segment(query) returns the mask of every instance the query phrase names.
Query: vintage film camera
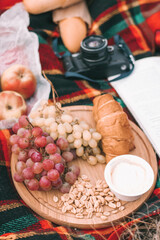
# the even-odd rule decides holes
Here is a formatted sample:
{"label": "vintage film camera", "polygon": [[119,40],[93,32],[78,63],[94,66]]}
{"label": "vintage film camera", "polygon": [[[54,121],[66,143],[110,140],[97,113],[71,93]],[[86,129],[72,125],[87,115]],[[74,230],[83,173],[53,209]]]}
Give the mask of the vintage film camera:
{"label": "vintage film camera", "polygon": [[77,73],[93,79],[105,79],[111,76],[116,76],[114,75],[122,74],[131,70],[131,66],[132,56],[130,51],[126,45],[122,40],[114,45],[108,45],[107,39],[102,36],[98,35],[92,35],[85,38],[81,43],[80,52],[72,54],[68,56],[63,57],[63,63],[66,73]]}

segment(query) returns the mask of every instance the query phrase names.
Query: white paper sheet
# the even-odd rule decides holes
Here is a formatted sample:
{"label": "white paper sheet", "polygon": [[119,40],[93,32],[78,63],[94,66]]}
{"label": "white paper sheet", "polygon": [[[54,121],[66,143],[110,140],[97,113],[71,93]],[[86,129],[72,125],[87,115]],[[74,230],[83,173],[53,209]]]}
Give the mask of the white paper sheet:
{"label": "white paper sheet", "polygon": [[[36,77],[37,81],[37,86],[36,90],[34,94],[31,98],[26,100],[28,110],[28,114],[34,106],[35,107],[40,104],[42,99],[48,100],[51,88],[50,84],[46,81],[44,77],[42,77],[41,71],[42,71],[40,62],[38,49],[39,47],[38,36],[34,33],[28,30],[29,20],[29,15],[24,8],[23,3],[18,3],[3,13],[0,17],[0,77],[3,72],[7,68],[14,64],[20,64],[24,65],[30,69]],[[6,120],[0,120],[0,129],[11,128],[18,119],[8,119]]]}
{"label": "white paper sheet", "polygon": [[150,57],[135,61],[135,68],[131,75],[125,78],[115,82],[110,83],[115,89],[126,105],[150,141],[158,155],[160,158],[160,57]]}

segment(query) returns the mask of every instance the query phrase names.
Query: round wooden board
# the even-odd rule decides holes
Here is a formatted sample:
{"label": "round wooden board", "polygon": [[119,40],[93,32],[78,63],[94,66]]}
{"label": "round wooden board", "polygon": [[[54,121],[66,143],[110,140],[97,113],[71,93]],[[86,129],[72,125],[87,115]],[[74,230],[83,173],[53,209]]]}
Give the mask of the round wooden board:
{"label": "round wooden board", "polygon": [[[133,202],[124,202],[125,206],[124,210],[115,214],[110,215],[107,220],[103,221],[99,218],[95,216],[92,217],[92,219],[80,219],[76,218],[74,214],[68,213],[62,213],[61,209],[57,209],[57,204],[53,200],[53,196],[56,195],[59,199],[62,194],[58,191],[53,190],[48,192],[36,191],[29,191],[23,183],[18,183],[13,180],[16,189],[21,197],[28,206],[34,211],[41,216],[57,224],[71,227],[75,227],[83,229],[103,228],[109,226],[113,224],[117,224],[119,221],[123,222],[126,216],[130,215],[134,211],[136,210],[149,198],[153,191],[156,183],[158,169],[156,155],[149,141],[143,132],[134,123],[130,121],[134,136],[135,140],[135,146],[136,148],[129,153],[131,154],[139,156],[143,158],[150,164],[153,169],[154,173],[154,182],[150,190],[142,196],[137,200]],[[86,174],[91,180],[92,185],[99,179],[104,180],[104,172],[105,164],[98,164],[94,166],[89,165],[87,162],[79,159],[70,164],[78,164],[81,170],[81,174]],[[92,106],[73,106],[71,107],[67,107],[64,109],[69,109],[73,115],[78,117],[84,120],[90,124],[90,126],[95,127],[95,124],[92,113]],[[15,172],[15,164],[17,161],[16,155],[12,155],[11,166],[12,178]],[[105,210],[108,211],[107,206]]]}

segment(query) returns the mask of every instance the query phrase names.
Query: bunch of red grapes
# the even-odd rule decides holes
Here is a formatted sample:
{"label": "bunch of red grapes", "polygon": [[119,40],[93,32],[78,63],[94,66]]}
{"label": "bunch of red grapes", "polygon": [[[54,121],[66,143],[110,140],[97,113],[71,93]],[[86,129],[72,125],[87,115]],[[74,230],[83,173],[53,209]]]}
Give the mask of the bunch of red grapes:
{"label": "bunch of red grapes", "polygon": [[24,115],[19,118],[18,122],[14,125],[12,129],[14,133],[10,136],[11,152],[17,155],[16,171],[14,175],[14,180],[18,182],[24,182],[29,190],[41,190],[48,191],[52,189],[59,189],[63,193],[69,192],[70,188],[74,183],[77,179],[80,173],[80,168],[76,165],[72,165],[68,167],[67,163],[70,162],[76,158],[76,156],[72,149],[70,150],[68,141],[64,138],[59,138],[54,142],[53,138],[43,131],[40,127],[32,125],[29,120],[27,116]]}

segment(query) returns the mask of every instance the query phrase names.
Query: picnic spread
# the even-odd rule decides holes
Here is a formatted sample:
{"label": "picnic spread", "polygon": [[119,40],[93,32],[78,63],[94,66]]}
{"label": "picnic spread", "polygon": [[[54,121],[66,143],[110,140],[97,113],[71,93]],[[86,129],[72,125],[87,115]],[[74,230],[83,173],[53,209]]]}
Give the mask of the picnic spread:
{"label": "picnic spread", "polygon": [[[160,194],[159,167],[159,159],[156,155],[151,145],[137,124],[134,118],[127,108],[122,100],[107,79],[100,81],[89,81],[73,77],[70,79],[65,77],[65,72],[62,60],[56,53],[52,43],[57,39],[57,51],[61,56],[67,51],[62,42],[60,36],[57,26],[52,20],[52,12],[46,12],[46,13],[34,15],[29,13],[29,21],[28,32],[36,34],[38,41],[38,54],[42,72],[46,79],[51,81],[56,92],[55,98],[63,107],[70,108],[74,115],[77,112],[80,117],[83,112],[86,120],[92,122],[93,118],[91,114],[95,99],[102,95],[112,97],[108,100],[114,102],[116,108],[121,111],[124,116],[123,121],[128,117],[135,139],[135,147],[132,143],[133,138],[128,128],[128,134],[131,139],[129,147],[136,154],[142,148],[146,159],[152,166],[156,174],[155,185],[153,189],[141,201],[140,199],[137,206],[132,206],[132,202],[127,205],[131,210],[129,216],[109,225],[102,224],[99,220],[95,220],[93,225],[91,216],[88,220],[82,219],[83,223],[78,225],[78,220],[72,219],[68,217],[72,224],[66,224],[63,214],[59,214],[59,210],[52,208],[52,202],[50,193],[46,192],[48,201],[43,210],[35,209],[32,202],[43,197],[40,192],[38,199],[34,193],[29,195],[26,189],[22,192],[18,185],[13,180],[12,175],[15,171],[14,166],[16,161],[12,154],[9,141],[10,137],[13,133],[13,128],[0,129],[0,239],[27,239],[31,240],[46,239],[86,239],[93,239],[98,240],[103,239],[107,239],[111,240],[120,239],[125,230],[136,223],[143,221],[151,217],[159,215],[160,208]],[[159,37],[160,25],[159,19],[160,13],[160,0],[132,0],[126,1],[118,0],[106,1],[102,0],[100,1],[87,1],[88,7],[93,21],[89,30],[88,35],[101,35],[108,40],[109,45],[114,45],[114,36],[118,34],[124,41],[134,56],[135,60],[151,56],[159,55],[160,47],[160,41]],[[0,17],[10,9],[17,4],[22,4],[20,0],[14,1],[8,0],[0,3]],[[96,110],[95,119],[99,120],[99,128],[103,137],[103,129],[107,128],[104,122],[102,125],[101,118],[105,117],[103,110],[100,117],[100,110]],[[57,212],[57,222],[54,215],[48,218],[44,215],[49,211]],[[48,103],[51,104],[53,100],[53,91],[50,90]],[[78,163],[85,169],[85,162],[83,161]],[[132,239],[133,235],[131,233],[124,239]],[[103,144],[109,146],[107,140]],[[94,175],[88,170],[90,177]],[[45,89],[42,85],[44,96],[45,94]],[[137,136],[141,136],[141,138],[137,140]],[[57,199],[54,200],[53,205],[56,203]],[[127,119],[126,125],[129,126]],[[46,87],[46,92],[48,91],[48,87]],[[101,165],[98,169],[101,171]],[[44,204],[42,199],[40,203]],[[98,174],[99,178],[102,174]]]}

